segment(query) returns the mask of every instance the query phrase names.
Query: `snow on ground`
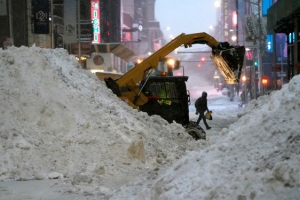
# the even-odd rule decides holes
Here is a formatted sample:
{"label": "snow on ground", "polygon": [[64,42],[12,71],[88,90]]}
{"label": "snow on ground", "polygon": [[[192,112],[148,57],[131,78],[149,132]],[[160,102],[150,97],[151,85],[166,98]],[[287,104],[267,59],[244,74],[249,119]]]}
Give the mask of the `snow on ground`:
{"label": "snow on ground", "polygon": [[[237,102],[224,103],[229,100],[220,96],[213,98],[215,92],[208,89],[208,106],[213,111],[213,115],[222,119],[239,117],[236,122],[217,131],[207,131],[207,140],[193,141],[180,125],[175,123],[169,124],[158,116],[150,116],[132,109],[119,99],[94,75],[81,69],[74,57],[62,49],[41,49],[37,47],[12,47],[7,50],[0,50],[0,113],[0,180],[10,184],[17,180],[30,184],[33,180],[50,181],[56,180],[55,185],[64,185],[58,191],[65,195],[83,194],[88,199],[239,199],[300,199],[300,121],[299,116],[300,100],[300,76],[296,76],[280,90],[251,101],[244,110],[236,109]],[[14,193],[7,190],[0,190],[0,199],[10,199]],[[57,199],[47,193],[40,195],[37,199]],[[190,105],[191,119],[198,119]],[[23,199],[21,191],[18,199]],[[31,195],[30,199],[36,199]]]}
{"label": "snow on ground", "polygon": [[[1,79],[0,86],[1,97],[0,142],[0,180],[34,180],[64,178],[69,178],[74,187],[78,186],[78,190],[87,192],[101,186],[105,188],[113,189],[127,182],[131,174],[135,175],[160,165],[172,162],[182,156],[188,149],[192,150],[197,144],[185,131],[181,125],[175,123],[169,124],[157,116],[150,117],[145,113],[136,111],[123,102],[108,89],[103,82],[99,81],[94,74],[80,69],[75,57],[69,54],[64,49],[41,49],[37,47],[23,47],[19,48],[13,47],[5,51],[0,50]],[[83,189],[85,185],[92,186],[88,189]],[[103,181],[110,178],[112,181]]]}

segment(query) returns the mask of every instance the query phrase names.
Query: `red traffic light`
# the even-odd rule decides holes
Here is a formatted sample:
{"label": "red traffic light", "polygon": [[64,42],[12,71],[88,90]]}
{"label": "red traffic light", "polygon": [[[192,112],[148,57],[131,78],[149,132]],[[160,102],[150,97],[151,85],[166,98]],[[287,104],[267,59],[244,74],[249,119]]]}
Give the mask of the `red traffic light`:
{"label": "red traffic light", "polygon": [[261,79],[263,85],[267,85],[268,83],[268,78],[266,77],[262,77],[262,81]]}

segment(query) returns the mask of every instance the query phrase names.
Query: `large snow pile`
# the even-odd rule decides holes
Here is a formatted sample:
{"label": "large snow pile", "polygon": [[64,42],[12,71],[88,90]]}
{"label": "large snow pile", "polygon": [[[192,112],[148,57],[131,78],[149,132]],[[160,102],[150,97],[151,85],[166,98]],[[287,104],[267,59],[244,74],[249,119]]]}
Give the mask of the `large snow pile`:
{"label": "large snow pile", "polygon": [[237,200],[265,199],[270,200],[300,200],[300,119],[299,115],[300,109],[300,75],[296,76],[280,90],[251,101],[239,117],[238,121],[221,131],[220,136],[215,138],[213,144],[203,147],[201,150],[190,152],[170,167],[163,169],[156,173],[143,177],[128,185],[122,187],[120,191],[108,197],[112,199],[173,199],[203,199],[208,200],[212,199]]}
{"label": "large snow pile", "polygon": [[170,163],[184,155],[187,150],[191,150],[198,144],[187,134],[182,126],[176,123],[171,124],[157,116],[150,117],[145,113],[136,111],[120,100],[107,88],[103,82],[97,79],[95,75],[80,68],[74,56],[70,55],[63,49],[42,49],[35,46],[31,47],[12,47],[7,50],[0,49],[0,145],[0,180],[21,180],[62,178],[69,178],[72,185],[78,186],[77,190],[84,190],[83,186],[91,186],[86,192],[101,185],[103,189],[108,188],[116,188],[146,170],[155,168],[163,164]]}
{"label": "large snow pile", "polygon": [[41,49],[37,47],[12,47],[7,50],[0,50],[0,159],[0,180],[58,179],[70,186],[70,192],[81,192],[92,196],[96,199],[146,199],[200,199],[249,200],[254,199],[283,200],[295,200],[300,198],[300,122],[299,114],[300,108],[300,76],[296,76],[280,90],[251,101],[235,123],[228,128],[224,128],[218,135],[210,136],[207,141],[195,141],[186,133],[181,125],[175,123],[169,124],[158,116],[151,116],[133,109],[120,100],[94,75],[80,68],[75,58],[62,49]]}

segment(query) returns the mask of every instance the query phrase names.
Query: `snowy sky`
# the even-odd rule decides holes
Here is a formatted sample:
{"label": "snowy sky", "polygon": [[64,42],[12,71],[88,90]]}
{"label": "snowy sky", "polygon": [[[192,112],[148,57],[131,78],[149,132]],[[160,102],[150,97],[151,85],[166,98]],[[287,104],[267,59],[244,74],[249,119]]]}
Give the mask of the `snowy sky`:
{"label": "snowy sky", "polygon": [[[189,34],[204,32],[209,33],[210,31],[209,26],[215,26],[217,23],[217,12],[220,10],[214,6],[215,0],[187,0],[183,1],[179,0],[155,0],[155,16],[156,20],[160,22],[161,28],[167,41],[172,39],[168,36],[176,37],[182,33]],[[201,54],[199,53],[179,53],[182,52],[212,51],[209,46],[202,44],[196,44],[191,47],[185,48],[182,46],[178,48],[175,52],[179,52],[176,56],[175,57],[181,60],[181,66],[184,66],[185,74],[186,75],[190,76],[188,86],[193,85],[200,84],[209,80],[212,79],[213,75],[214,67],[209,66],[210,70],[203,70],[199,69],[198,65],[202,65],[202,69],[206,65],[211,65],[211,61],[210,54],[206,53]],[[206,57],[207,61],[205,64],[196,61],[200,61],[200,57]],[[182,75],[183,67],[179,70]],[[166,28],[170,28],[167,30]]]}
{"label": "snowy sky", "polygon": [[157,21],[159,21],[163,31],[165,27],[170,27],[170,30],[165,30],[164,32],[167,36],[172,35],[175,37],[183,33],[187,34],[201,32],[209,32],[209,26],[215,26],[217,21],[217,13],[218,9],[214,5],[215,1],[211,0],[187,0],[183,1],[179,0],[155,0],[155,16]]}
{"label": "snowy sky", "polygon": [[[238,108],[239,99],[233,102],[210,86],[201,86],[195,92],[208,91],[208,108],[213,111],[213,120],[208,122],[213,128],[207,131],[207,140],[194,141],[184,130],[182,126],[175,123],[169,124],[158,116],[149,116],[142,112],[137,112],[116,97],[95,75],[81,69],[74,57],[62,49],[41,49],[37,47],[11,47],[7,50],[0,50],[0,125],[0,180],[6,182],[0,182],[0,199],[22,199],[24,193],[16,192],[21,188],[14,185],[29,185],[39,179],[38,187],[42,187],[44,182],[55,180],[55,185],[44,187],[45,192],[55,186],[60,187],[54,192],[64,195],[62,199],[74,199],[75,194],[82,195],[80,199],[146,199],[223,199],[227,200],[240,199],[297,200],[300,195],[300,120],[299,116],[300,102],[300,76],[296,76],[280,90],[252,101],[244,108]],[[39,192],[34,187],[26,191],[26,197],[34,200],[50,198],[51,194]],[[196,121],[193,105],[190,105],[190,118]]]}

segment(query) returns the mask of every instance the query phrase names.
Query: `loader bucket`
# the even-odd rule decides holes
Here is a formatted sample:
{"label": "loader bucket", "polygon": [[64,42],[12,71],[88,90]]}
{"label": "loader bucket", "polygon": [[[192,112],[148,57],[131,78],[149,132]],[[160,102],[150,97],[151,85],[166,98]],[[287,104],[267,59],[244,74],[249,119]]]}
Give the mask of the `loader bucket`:
{"label": "loader bucket", "polygon": [[212,59],[223,76],[227,84],[234,84],[239,83],[241,72],[242,70],[245,53],[245,47],[243,46],[231,46],[226,42],[224,43],[219,43],[217,47],[218,48],[213,49]]}

